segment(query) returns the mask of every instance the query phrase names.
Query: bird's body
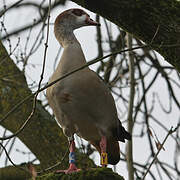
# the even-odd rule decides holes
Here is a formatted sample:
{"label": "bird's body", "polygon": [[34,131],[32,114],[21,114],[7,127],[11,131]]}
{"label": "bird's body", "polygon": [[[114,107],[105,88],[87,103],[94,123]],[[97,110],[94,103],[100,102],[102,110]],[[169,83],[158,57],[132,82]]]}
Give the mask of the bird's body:
{"label": "bird's body", "polygon": [[[84,69],[77,72],[48,88],[47,93],[48,100],[51,107],[53,107],[55,115],[58,121],[62,127],[66,135],[70,136],[76,133],[88,141],[93,140],[101,140],[101,135],[105,135],[111,136],[111,130],[117,126],[117,115],[115,106],[114,101],[107,87],[101,79],[97,76],[95,72],[91,70],[88,67]],[[86,63],[84,55],[78,42],[65,47],[62,57],[58,66],[56,70],[51,78],[49,82],[52,82],[60,77],[73,70],[80,67]]]}
{"label": "bird's body", "polygon": [[[109,163],[116,164],[119,160],[119,149],[118,140],[123,141],[126,139],[130,139],[130,136],[121,125],[117,115],[117,112],[114,100],[108,88],[95,72],[87,67],[79,71],[78,71],[56,83],[47,89],[47,97],[49,104],[52,108],[58,122],[62,128],[66,136],[71,137],[75,133],[93,144],[100,152],[100,148],[99,144],[102,137],[107,137],[107,148],[109,155]],[[67,29],[67,24],[63,26],[62,15],[61,15],[56,19],[55,28],[55,34],[57,39],[64,48],[62,56],[57,68],[50,79],[49,83],[78,68],[86,64],[86,62],[81,46],[75,37],[72,30]],[[61,26],[58,26],[59,22],[62,22]]]}

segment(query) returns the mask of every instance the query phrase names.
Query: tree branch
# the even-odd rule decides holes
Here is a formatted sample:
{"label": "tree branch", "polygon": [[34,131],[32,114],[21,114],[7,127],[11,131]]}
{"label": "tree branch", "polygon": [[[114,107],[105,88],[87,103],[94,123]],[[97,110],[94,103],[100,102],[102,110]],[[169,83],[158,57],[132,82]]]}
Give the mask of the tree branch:
{"label": "tree branch", "polygon": [[[130,88],[129,104],[128,109],[128,118],[127,116],[128,122],[128,131],[131,135],[133,131],[133,123],[134,125],[133,116],[133,108],[135,92],[135,87],[134,70],[134,59],[133,52],[131,51],[129,51],[129,66]],[[133,137],[132,140],[127,142],[127,158],[128,172],[129,180],[134,180],[134,175],[133,158]],[[132,47],[132,37],[129,33],[128,35],[128,48],[131,49]]]}
{"label": "tree branch", "polygon": [[143,177],[142,180],[145,180],[145,178],[153,164],[157,158],[158,155],[162,149],[166,141],[170,134],[174,133],[179,127],[179,125],[177,125],[177,127],[173,129],[171,126],[171,128],[168,132],[161,145],[154,157],[146,172]]}

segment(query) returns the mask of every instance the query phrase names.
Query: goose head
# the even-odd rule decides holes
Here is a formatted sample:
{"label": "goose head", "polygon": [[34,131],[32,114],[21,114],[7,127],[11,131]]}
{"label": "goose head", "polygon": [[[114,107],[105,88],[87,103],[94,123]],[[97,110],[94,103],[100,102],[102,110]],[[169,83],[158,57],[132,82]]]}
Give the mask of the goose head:
{"label": "goose head", "polygon": [[54,26],[54,32],[56,37],[58,41],[62,41],[62,39],[68,38],[71,36],[72,36],[74,30],[84,26],[99,26],[101,25],[90,18],[90,17],[84,10],[75,8],[74,9],[70,9],[65,11],[58,15],[55,21]]}

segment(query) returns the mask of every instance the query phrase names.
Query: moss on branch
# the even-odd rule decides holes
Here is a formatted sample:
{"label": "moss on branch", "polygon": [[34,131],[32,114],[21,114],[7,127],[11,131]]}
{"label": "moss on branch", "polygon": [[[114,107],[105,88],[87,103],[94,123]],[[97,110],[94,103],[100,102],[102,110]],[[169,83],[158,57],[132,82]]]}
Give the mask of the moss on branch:
{"label": "moss on branch", "polygon": [[51,173],[41,176],[37,177],[36,180],[124,180],[124,178],[116,173],[112,172],[112,170],[108,168],[93,168],[95,169],[83,170],[76,173],[68,174],[61,173],[57,174],[55,173]]}
{"label": "moss on branch", "polygon": [[22,180],[29,179],[31,177],[30,173],[27,172],[20,169],[18,169],[21,168],[26,168],[27,170],[26,164],[21,164],[23,165],[19,165],[18,168],[17,168],[13,166],[9,166],[2,168],[0,168],[0,180]]}

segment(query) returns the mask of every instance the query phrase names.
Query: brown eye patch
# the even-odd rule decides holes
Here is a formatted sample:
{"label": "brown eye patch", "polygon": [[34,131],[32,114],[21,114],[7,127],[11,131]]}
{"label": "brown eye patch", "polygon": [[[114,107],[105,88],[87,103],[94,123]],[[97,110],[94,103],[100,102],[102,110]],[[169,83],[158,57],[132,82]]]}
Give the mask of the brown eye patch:
{"label": "brown eye patch", "polygon": [[73,9],[72,13],[77,16],[81,16],[85,14],[86,14],[83,10],[79,9]]}

